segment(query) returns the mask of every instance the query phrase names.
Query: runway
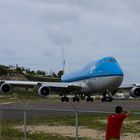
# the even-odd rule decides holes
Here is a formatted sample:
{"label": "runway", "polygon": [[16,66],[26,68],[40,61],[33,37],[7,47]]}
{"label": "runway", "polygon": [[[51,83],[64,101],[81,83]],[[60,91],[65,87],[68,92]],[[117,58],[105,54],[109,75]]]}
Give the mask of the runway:
{"label": "runway", "polygon": [[[119,105],[120,106],[121,106],[127,110],[130,111],[140,112],[140,100],[115,100],[112,102],[99,102],[101,101],[87,102],[83,101],[76,103],[78,102],[70,102],[66,103],[66,102],[63,103],[59,101],[48,100],[46,99],[47,100],[37,101],[31,101],[27,104],[26,105],[27,108],[29,108],[31,109],[27,111],[28,115],[28,118],[35,118],[43,116],[54,116],[68,114],[73,114],[73,116],[75,112],[71,112],[70,110],[77,110],[80,112],[84,110],[84,111],[103,112],[114,112],[114,108]],[[25,103],[21,102],[13,103],[15,102],[10,102],[6,104],[0,104],[0,120],[23,119],[23,109],[19,109],[24,107]],[[37,110],[31,110],[35,108],[40,108]],[[10,109],[10,108],[14,108],[14,109]],[[43,109],[43,111],[41,110],[39,109]],[[16,107],[18,109],[15,109]],[[68,111],[70,112],[67,112]]]}
{"label": "runway", "polygon": [[50,109],[48,110],[55,109],[61,109],[72,110],[76,108],[78,110],[98,111],[107,112],[113,112],[116,105],[117,106],[121,106],[127,110],[140,111],[140,100],[113,100],[113,102],[102,102],[98,101],[90,102],[83,101],[77,102],[73,102],[71,101],[67,103],[67,102],[56,101],[52,100],[49,100],[45,99],[47,100],[37,101],[28,101],[28,103],[26,102],[18,102],[16,103],[14,102],[0,103],[0,109],[3,108],[22,108],[26,103],[26,107],[31,108],[35,108]]}

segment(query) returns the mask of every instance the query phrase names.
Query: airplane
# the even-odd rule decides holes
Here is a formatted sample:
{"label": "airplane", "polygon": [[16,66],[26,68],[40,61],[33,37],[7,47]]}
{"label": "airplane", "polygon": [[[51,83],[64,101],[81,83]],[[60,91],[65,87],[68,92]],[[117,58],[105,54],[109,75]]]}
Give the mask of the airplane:
{"label": "airplane", "polygon": [[0,80],[0,92],[6,94],[6,93],[10,93],[12,89],[12,87],[16,86],[23,87],[27,87],[31,88],[36,87],[38,88],[38,95],[40,96],[47,97],[51,92],[52,91],[56,91],[54,90],[60,91],[61,99],[62,102],[68,102],[69,100],[68,96],[67,95],[71,93],[74,94],[73,101],[73,102],[77,101],[78,103],[81,96],[84,100],[85,98],[87,102],[93,102],[93,97],[92,99],[91,95],[97,92],[99,93],[103,93],[102,96],[103,96],[101,101],[104,102],[111,102],[113,99],[110,93],[114,92],[116,89],[121,88],[126,89],[130,89],[130,92],[131,96],[136,97],[140,97],[140,89],[139,85],[132,84],[131,86],[121,87],[120,86],[122,83],[124,76],[123,70],[122,69],[119,64],[115,58],[110,56],[111,57],[105,57],[90,63],[81,69],[77,71],[69,73],[62,75],[61,80],[61,82],[50,82],[30,81],[26,81],[6,80]]}

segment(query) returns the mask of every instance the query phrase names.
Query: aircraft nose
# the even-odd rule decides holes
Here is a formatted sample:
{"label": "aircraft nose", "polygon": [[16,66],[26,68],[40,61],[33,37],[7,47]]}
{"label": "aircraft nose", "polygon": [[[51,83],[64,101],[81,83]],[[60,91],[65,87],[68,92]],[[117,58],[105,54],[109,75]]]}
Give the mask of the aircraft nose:
{"label": "aircraft nose", "polygon": [[114,68],[112,68],[113,73],[119,76],[123,76],[124,75],[123,72],[122,68],[117,64],[115,64]]}

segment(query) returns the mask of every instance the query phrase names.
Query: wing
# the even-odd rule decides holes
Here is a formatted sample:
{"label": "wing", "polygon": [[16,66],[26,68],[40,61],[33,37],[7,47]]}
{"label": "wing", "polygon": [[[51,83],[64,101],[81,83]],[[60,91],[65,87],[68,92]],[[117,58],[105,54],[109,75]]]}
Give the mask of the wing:
{"label": "wing", "polygon": [[0,80],[1,85],[0,88],[1,92],[5,93],[9,93],[11,91],[12,87],[18,87],[33,88],[35,87],[38,88],[38,94],[41,96],[45,96],[49,95],[51,91],[58,91],[65,92],[78,91],[83,87],[81,87],[78,85],[71,83],[55,82],[47,82],[31,81],[22,81],[6,80],[2,80],[1,82]]}
{"label": "wing", "polygon": [[128,90],[129,90],[130,95],[135,98],[140,98],[140,84],[138,83],[134,84],[126,84],[119,87],[119,89]]}

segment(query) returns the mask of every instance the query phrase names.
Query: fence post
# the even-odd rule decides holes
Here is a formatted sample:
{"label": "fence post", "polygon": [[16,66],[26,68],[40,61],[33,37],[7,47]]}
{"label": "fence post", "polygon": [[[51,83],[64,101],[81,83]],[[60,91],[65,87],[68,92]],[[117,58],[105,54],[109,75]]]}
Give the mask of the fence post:
{"label": "fence post", "polygon": [[27,136],[26,123],[27,120],[25,119],[27,119],[26,114],[26,108],[24,108],[24,140],[27,140]]}
{"label": "fence post", "polygon": [[76,114],[76,140],[78,140],[78,112],[77,110],[75,116]]}

